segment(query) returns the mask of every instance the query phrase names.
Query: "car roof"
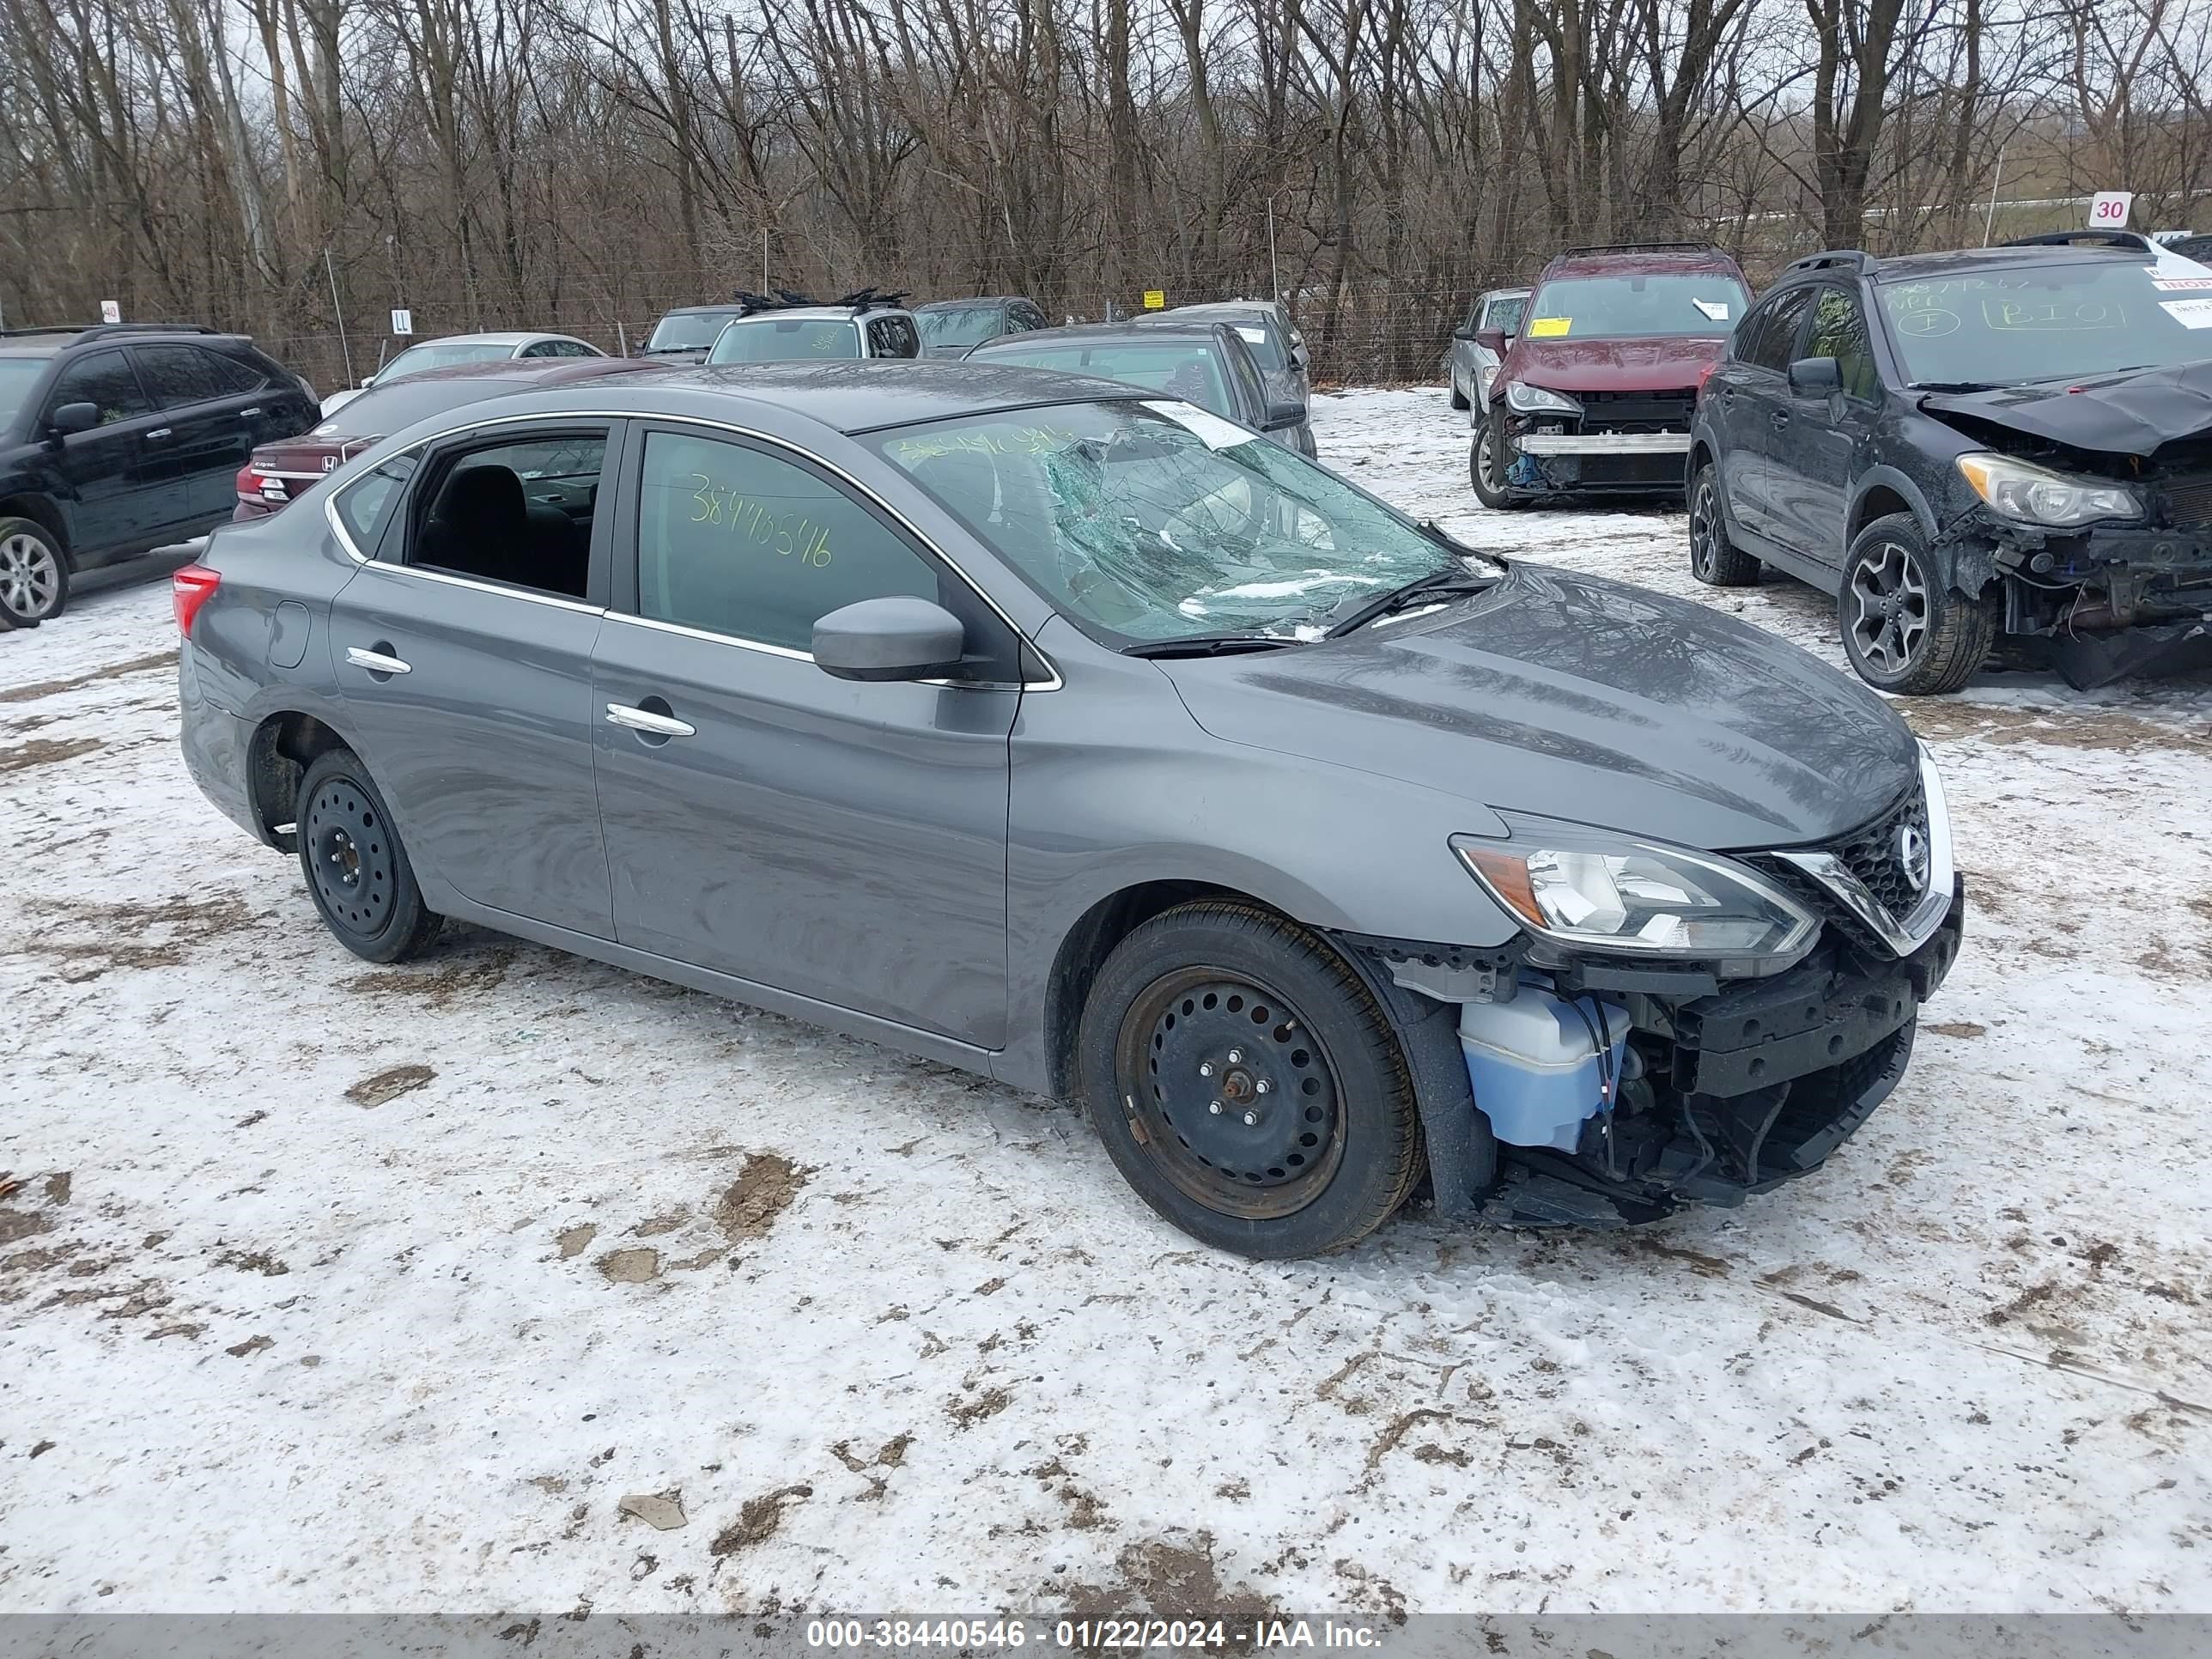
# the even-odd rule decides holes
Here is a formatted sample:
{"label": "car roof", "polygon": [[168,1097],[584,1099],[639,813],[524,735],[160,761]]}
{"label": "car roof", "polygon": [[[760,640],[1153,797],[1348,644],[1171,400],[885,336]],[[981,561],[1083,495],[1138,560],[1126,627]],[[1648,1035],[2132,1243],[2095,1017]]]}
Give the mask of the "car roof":
{"label": "car roof", "polygon": [[251,337],[191,324],[40,325],[0,331],[0,356],[46,357],[76,344],[110,345],[125,343],[173,343],[251,344]]}
{"label": "car roof", "polygon": [[646,359],[580,358],[507,359],[449,365],[420,372],[392,384],[459,380],[495,380],[526,384],[543,382],[555,385],[568,380],[633,371],[657,365]]}
{"label": "car roof", "polygon": [[1865,259],[1862,269],[1869,278],[1877,282],[1921,281],[1986,270],[2088,264],[2129,264],[2148,268],[2155,263],[2156,255],[2147,251],[2125,247],[2042,244],[1942,252]]}
{"label": "car roof", "polygon": [[735,314],[746,309],[742,303],[735,301],[686,306],[672,307],[664,313],[664,316],[725,313]]}
{"label": "car roof", "polygon": [[636,373],[530,397],[550,415],[586,406],[599,412],[661,413],[726,421],[756,408],[770,422],[780,410],[848,435],[919,422],[1078,402],[1158,399],[1159,392],[1096,377],[1009,365],[908,359],[853,359],[831,362],[647,367]]}
{"label": "car roof", "polygon": [[767,320],[787,318],[856,321],[864,315],[902,314],[904,307],[871,306],[863,310],[859,307],[832,303],[819,303],[803,306],[779,306],[750,312],[733,319],[733,322]]}
{"label": "car roof", "polygon": [[[1273,318],[1279,318],[1279,307],[1272,301],[1262,300],[1238,300],[1223,301],[1199,302],[1170,308],[1166,311],[1151,313],[1152,317],[1217,318],[1249,317],[1261,314]],[[1140,318],[1130,321],[1143,321],[1148,319]]]}
{"label": "car roof", "polygon": [[931,312],[1001,306],[1018,301],[1030,302],[1025,295],[1005,295],[939,300],[911,307],[915,312]]}
{"label": "car roof", "polygon": [[536,331],[489,331],[447,335],[412,342],[407,349],[411,349],[417,346],[454,343],[517,345],[550,339],[567,340],[577,337],[562,333]]}
{"label": "car roof", "polygon": [[1508,297],[1525,297],[1533,294],[1533,289],[1527,285],[1519,285],[1499,288],[1484,291],[1478,298],[1484,301]]}
{"label": "car roof", "polygon": [[1735,259],[1718,247],[1695,244],[1653,244],[1601,247],[1570,248],[1554,256],[1544,267],[1538,283],[1565,277],[1595,276],[1647,273],[1726,275],[1741,281],[1741,269]]}
{"label": "car roof", "polygon": [[980,352],[1037,343],[1084,343],[1116,339],[1135,340],[1149,344],[1177,338],[1212,344],[1219,343],[1218,330],[1227,327],[1225,323],[1189,319],[1173,322],[1146,322],[1132,319],[1122,322],[1085,324],[1000,336],[975,348]]}

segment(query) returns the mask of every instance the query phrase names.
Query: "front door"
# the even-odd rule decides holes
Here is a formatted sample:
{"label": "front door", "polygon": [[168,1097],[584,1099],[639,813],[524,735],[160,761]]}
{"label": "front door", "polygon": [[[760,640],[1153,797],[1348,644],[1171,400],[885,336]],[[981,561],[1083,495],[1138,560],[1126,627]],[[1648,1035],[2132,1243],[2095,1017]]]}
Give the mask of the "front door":
{"label": "front door", "polygon": [[1856,458],[1869,437],[1881,392],[1858,300],[1841,285],[1819,288],[1810,324],[1799,350],[1803,358],[1833,357],[1838,367],[1842,392],[1832,397],[1790,398],[1792,420],[1769,462],[1770,495],[1778,541],[1838,571],[1844,562],[1849,490],[1856,469]]}
{"label": "front door", "polygon": [[1785,374],[1813,300],[1812,288],[1792,289],[1756,309],[1741,327],[1729,356],[1715,372],[1707,392],[1717,400],[1723,447],[1719,468],[1732,526],[1769,540],[1780,540],[1771,495],[1771,459],[1776,448],[1786,441],[1793,415]]}
{"label": "front door", "polygon": [[[425,453],[376,551],[332,602],[331,642],[350,730],[420,866],[475,902],[602,939],[612,936],[606,866],[592,768],[592,653],[602,625],[607,553],[597,488],[610,443],[609,422],[490,423]],[[381,467],[339,495],[341,513],[353,490],[377,486]]]}
{"label": "front door", "polygon": [[77,358],[61,371],[46,400],[45,419],[63,405],[91,402],[98,410],[98,423],[90,429],[60,437],[44,450],[44,465],[56,476],[56,495],[66,503],[70,551],[80,558],[143,543],[151,537],[158,517],[145,473],[149,433],[160,429],[154,408],[127,358],[119,349],[104,349]]}
{"label": "front door", "polygon": [[[1006,1030],[1006,846],[1010,734],[1019,699],[1015,640],[962,584],[851,488],[774,445],[672,425],[651,428],[635,439],[617,568],[624,586],[595,652],[593,732],[617,939],[627,945],[986,1048],[1002,1046]],[[847,683],[818,670],[810,656],[813,621],[843,605],[896,593],[935,599],[968,623],[969,649],[995,658],[975,684]]]}

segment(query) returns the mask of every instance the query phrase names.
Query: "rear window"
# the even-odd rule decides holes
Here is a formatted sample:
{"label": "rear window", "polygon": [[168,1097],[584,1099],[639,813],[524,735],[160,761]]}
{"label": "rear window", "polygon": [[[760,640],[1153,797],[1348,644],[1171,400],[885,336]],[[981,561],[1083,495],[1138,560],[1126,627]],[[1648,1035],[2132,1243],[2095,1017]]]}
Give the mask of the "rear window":
{"label": "rear window", "polygon": [[842,319],[800,318],[768,315],[731,322],[720,333],[707,361],[716,364],[851,359],[860,356],[860,332],[852,321]]}
{"label": "rear window", "polygon": [[1239,418],[1230,397],[1221,367],[1212,351],[1201,343],[1147,343],[1118,341],[1090,344],[1044,343],[994,345],[978,355],[975,361],[1086,374],[1162,392],[1231,419]]}
{"label": "rear window", "polygon": [[315,437],[385,436],[419,421],[462,405],[528,386],[532,382],[487,374],[427,380],[409,380],[370,389],[354,398],[313,430]]}
{"label": "rear window", "polygon": [[1521,333],[1531,340],[1728,336],[1749,305],[1749,295],[1739,280],[1723,274],[1633,273],[1561,278],[1544,283],[1528,302]]}
{"label": "rear window", "polygon": [[1236,321],[1231,326],[1249,347],[1260,367],[1266,371],[1279,371],[1287,367],[1287,357],[1273,330],[1261,323],[1250,321]]}
{"label": "rear window", "polygon": [[695,349],[711,346],[722,328],[737,314],[733,312],[670,314],[660,319],[643,349],[651,352]]}
{"label": "rear window", "polygon": [[914,313],[923,343],[930,347],[974,346],[1003,333],[1001,308],[994,305],[935,310],[923,309]]}
{"label": "rear window", "polygon": [[513,343],[437,342],[410,348],[392,359],[374,378],[379,386],[430,369],[473,362],[510,359],[515,355]]}

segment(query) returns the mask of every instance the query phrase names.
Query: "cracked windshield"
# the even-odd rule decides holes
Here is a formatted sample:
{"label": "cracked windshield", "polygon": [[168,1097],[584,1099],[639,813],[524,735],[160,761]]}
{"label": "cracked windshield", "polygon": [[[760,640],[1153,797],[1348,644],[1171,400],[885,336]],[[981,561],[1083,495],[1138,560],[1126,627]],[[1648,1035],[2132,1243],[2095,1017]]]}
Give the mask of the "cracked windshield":
{"label": "cracked windshield", "polygon": [[1416,582],[1493,579],[1504,566],[1414,524],[1317,465],[1227,421],[1185,403],[1164,401],[1064,405],[1006,416],[944,422],[882,434],[876,441],[883,453],[1017,568],[1085,631],[1125,647],[1218,639],[1255,645],[1319,639],[1388,594]]}

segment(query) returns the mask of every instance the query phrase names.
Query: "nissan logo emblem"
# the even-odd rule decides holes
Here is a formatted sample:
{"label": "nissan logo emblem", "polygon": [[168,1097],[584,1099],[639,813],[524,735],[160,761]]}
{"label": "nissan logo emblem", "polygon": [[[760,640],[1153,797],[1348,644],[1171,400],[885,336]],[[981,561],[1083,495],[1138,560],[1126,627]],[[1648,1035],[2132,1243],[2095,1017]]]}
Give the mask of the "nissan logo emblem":
{"label": "nissan logo emblem", "polygon": [[1925,891],[1930,875],[1930,849],[1927,836],[1915,825],[1907,823],[1898,829],[1895,839],[1895,857],[1897,864],[1911,890],[1916,893]]}

